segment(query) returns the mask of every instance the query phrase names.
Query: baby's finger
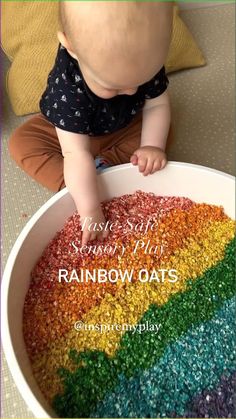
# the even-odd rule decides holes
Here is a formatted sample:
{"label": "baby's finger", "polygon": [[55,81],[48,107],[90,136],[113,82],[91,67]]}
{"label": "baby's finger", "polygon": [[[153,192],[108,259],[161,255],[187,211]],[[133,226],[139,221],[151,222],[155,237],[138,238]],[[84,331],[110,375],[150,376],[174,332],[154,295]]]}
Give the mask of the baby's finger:
{"label": "baby's finger", "polygon": [[152,159],[149,159],[147,162],[145,170],[143,173],[144,176],[146,176],[150,174],[151,172],[152,174],[153,165],[154,163]]}
{"label": "baby's finger", "polygon": [[96,239],[98,235],[98,233],[96,232],[90,232],[90,239],[88,240],[92,241]]}
{"label": "baby's finger", "polygon": [[138,159],[137,155],[133,154],[130,158],[130,161],[133,165],[137,165],[138,161]]}
{"label": "baby's finger", "polygon": [[152,173],[154,173],[159,170],[160,170],[161,166],[161,163],[159,159],[155,160],[155,161],[153,165]]}
{"label": "baby's finger", "polygon": [[104,230],[102,233],[102,237],[104,238],[108,237],[109,233],[109,230]]}
{"label": "baby's finger", "polygon": [[138,160],[139,171],[142,172],[145,170],[147,162],[147,158],[143,157],[140,157]]}
{"label": "baby's finger", "polygon": [[162,169],[166,166],[167,162],[167,160],[168,159],[164,158],[161,163],[161,169]]}
{"label": "baby's finger", "polygon": [[103,231],[99,233],[99,239],[103,239],[107,238],[109,234],[109,230],[103,230]]}
{"label": "baby's finger", "polygon": [[84,230],[82,234],[82,246],[87,244],[90,239],[90,237],[91,233],[87,230]]}

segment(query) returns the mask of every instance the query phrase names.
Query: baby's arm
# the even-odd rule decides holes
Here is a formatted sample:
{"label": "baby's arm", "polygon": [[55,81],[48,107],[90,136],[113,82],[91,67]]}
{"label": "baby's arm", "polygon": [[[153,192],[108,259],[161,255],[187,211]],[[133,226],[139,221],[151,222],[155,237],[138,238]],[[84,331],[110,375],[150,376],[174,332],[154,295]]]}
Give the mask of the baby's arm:
{"label": "baby's arm", "polygon": [[[56,127],[58,137],[61,147],[64,160],[64,175],[65,183],[74,200],[76,207],[81,218],[81,226],[87,216],[87,221],[98,223],[105,222],[105,219],[101,208],[98,189],[96,169],[93,157],[90,151],[90,141],[89,136],[86,135],[69,132]],[[88,240],[92,240],[98,236],[98,233],[88,231],[88,222],[83,230],[82,244],[86,244]],[[103,237],[107,234],[104,233],[100,233]]]}
{"label": "baby's arm", "polygon": [[164,93],[156,98],[147,100],[143,109],[143,116],[141,140],[140,148],[133,153],[130,160],[134,165],[138,165],[140,171],[145,175],[152,173],[164,167],[167,161],[166,159],[165,148],[170,126],[171,114],[169,96],[166,89]]}

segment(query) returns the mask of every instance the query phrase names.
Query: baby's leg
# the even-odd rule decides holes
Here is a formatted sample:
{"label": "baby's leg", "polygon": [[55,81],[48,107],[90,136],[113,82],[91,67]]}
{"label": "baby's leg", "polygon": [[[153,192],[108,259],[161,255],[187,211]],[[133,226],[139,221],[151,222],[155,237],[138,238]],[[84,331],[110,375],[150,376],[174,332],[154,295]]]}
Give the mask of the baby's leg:
{"label": "baby's leg", "polygon": [[[8,144],[10,155],[25,172],[39,183],[50,190],[56,192],[65,187],[63,172],[63,158],[59,141],[57,136],[55,127],[40,113],[30,118],[22,125],[17,128],[12,134]],[[98,155],[100,140],[95,137],[91,141],[91,151],[94,157]]]}
{"label": "baby's leg", "polygon": [[[108,140],[108,136],[101,139],[100,154],[104,158],[114,165],[130,162],[130,158],[134,151],[140,147],[141,134],[142,126],[142,112],[140,112],[128,126],[114,133],[109,135],[109,143]],[[168,151],[168,149],[173,140],[173,133],[171,127],[169,133],[167,140],[166,151]]]}
{"label": "baby's leg", "polygon": [[63,172],[63,157],[61,151],[60,144],[58,140],[54,126],[46,120],[46,118],[41,114],[36,114],[15,130],[12,134],[9,140],[9,151],[11,156],[24,171],[39,183],[52,191],[56,192],[65,187]]}
{"label": "baby's leg", "polygon": [[[59,141],[57,136],[55,127],[40,113],[33,116],[15,130],[10,137],[8,145],[10,154],[17,164],[22,169],[30,176],[39,183],[50,190],[56,192],[65,187],[63,172],[63,158]],[[101,158],[95,160],[95,164],[99,171],[107,165],[119,164],[122,161],[112,158],[114,153],[111,153],[111,157],[104,160],[104,156],[101,155],[101,150],[105,147],[107,149],[117,142],[117,133],[112,134],[107,134],[103,136],[95,137],[91,137],[91,152],[94,157],[101,156]]]}
{"label": "baby's leg", "polygon": [[[65,187],[63,172],[63,158],[60,145],[55,128],[43,115],[39,113],[30,118],[13,132],[9,140],[9,151],[11,156],[16,162],[25,172],[39,183],[52,191],[56,192]],[[99,156],[103,157],[110,165],[115,165],[129,162],[130,157],[140,144],[142,121],[141,123],[141,114],[133,120],[129,126],[114,133],[96,137],[91,137],[91,152],[94,157]],[[169,134],[168,143],[170,138]]]}

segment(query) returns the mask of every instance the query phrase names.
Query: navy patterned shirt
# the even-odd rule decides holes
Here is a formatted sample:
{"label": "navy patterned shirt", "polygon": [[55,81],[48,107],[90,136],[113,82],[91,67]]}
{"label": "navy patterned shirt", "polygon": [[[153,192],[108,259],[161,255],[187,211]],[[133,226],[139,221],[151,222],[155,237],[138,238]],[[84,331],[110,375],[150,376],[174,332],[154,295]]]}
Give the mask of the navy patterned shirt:
{"label": "navy patterned shirt", "polygon": [[165,72],[164,65],[161,69],[151,80],[140,86],[135,94],[131,95],[118,95],[109,99],[103,99],[94,94],[89,88],[84,79],[77,60],[73,58],[63,46],[59,44],[58,50],[54,66],[50,72],[48,77],[46,89],[40,100],[40,109],[43,115],[55,126],[70,132],[97,136],[116,131],[128,125],[139,111],[143,108],[146,99],[154,98],[162,94],[166,89],[169,82]]}

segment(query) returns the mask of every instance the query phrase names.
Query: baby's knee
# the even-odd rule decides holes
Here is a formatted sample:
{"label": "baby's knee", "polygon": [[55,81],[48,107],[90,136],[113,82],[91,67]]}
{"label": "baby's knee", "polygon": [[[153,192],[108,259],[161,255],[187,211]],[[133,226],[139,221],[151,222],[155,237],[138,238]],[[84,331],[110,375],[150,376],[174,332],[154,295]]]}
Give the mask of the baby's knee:
{"label": "baby's knee", "polygon": [[17,127],[12,133],[8,141],[8,150],[10,155],[13,160],[15,160],[18,165],[21,165],[22,163],[23,156],[24,150],[23,144],[24,140],[24,138],[22,134],[22,130],[21,127]]}

